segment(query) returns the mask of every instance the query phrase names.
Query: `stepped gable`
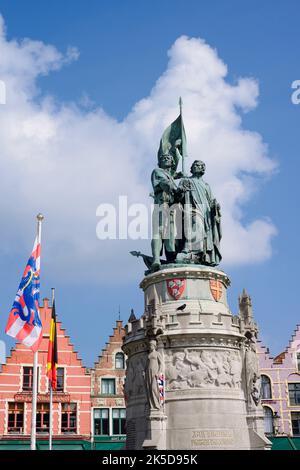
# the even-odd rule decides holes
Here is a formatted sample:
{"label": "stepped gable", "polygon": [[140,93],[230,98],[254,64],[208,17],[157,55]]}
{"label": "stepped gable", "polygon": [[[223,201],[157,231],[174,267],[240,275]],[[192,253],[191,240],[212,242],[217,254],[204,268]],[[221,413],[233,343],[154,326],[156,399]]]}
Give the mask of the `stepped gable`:
{"label": "stepped gable", "polygon": [[92,396],[96,396],[101,395],[101,382],[100,378],[105,376],[109,377],[116,378],[116,395],[123,396],[123,390],[125,369],[116,369],[115,364],[116,353],[123,353],[121,348],[123,343],[123,338],[125,334],[125,331],[122,320],[117,320],[116,325],[113,329],[113,334],[109,336],[109,340],[105,344],[104,348],[102,349],[97,361],[95,362],[93,371],[92,372],[93,379],[92,380]]}
{"label": "stepped gable", "polygon": [[298,324],[291,337],[289,341],[289,343],[285,350],[279,354],[274,358],[274,364],[279,365],[283,365],[286,361],[290,362],[293,355],[295,351],[299,350],[300,346],[300,325]]}
{"label": "stepped gable", "polygon": [[[60,320],[58,311],[57,320],[58,368],[63,369],[62,389],[59,393],[55,393],[55,397],[53,405],[53,434],[59,436],[64,434],[61,423],[62,403],[76,404],[76,429],[71,429],[75,436],[90,436],[91,429],[90,416],[91,401],[90,397],[91,379],[89,371],[83,364],[68,335]],[[24,374],[25,368],[32,368],[33,362],[33,352],[21,343],[16,343],[12,349],[0,373],[0,436],[7,435],[8,437],[12,436],[9,430],[7,415],[9,403],[24,403],[24,417],[22,429],[18,435],[30,436],[31,410],[31,391],[24,388]],[[43,335],[38,354],[38,365],[39,369],[38,384],[38,403],[49,403],[49,392],[48,379],[46,375],[48,346],[51,320],[52,309],[46,297],[40,307],[40,316],[43,327]]]}

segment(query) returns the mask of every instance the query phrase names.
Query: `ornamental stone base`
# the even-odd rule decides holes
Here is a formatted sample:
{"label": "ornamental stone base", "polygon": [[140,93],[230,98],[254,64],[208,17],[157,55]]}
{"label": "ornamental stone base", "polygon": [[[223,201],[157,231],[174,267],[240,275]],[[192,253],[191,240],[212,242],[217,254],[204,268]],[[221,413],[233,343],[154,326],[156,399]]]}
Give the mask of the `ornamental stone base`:
{"label": "ornamental stone base", "polygon": [[145,312],[139,320],[132,316],[127,324],[123,348],[128,357],[125,389],[127,404],[127,448],[136,450],[144,448],[163,449],[264,449],[270,447],[270,442],[265,438],[263,430],[263,414],[259,399],[259,378],[255,344],[257,329],[253,319],[242,315],[232,316],[227,303],[227,289],[231,283],[227,275],[218,269],[201,266],[177,266],[171,265],[146,276],[141,283],[145,298]]}

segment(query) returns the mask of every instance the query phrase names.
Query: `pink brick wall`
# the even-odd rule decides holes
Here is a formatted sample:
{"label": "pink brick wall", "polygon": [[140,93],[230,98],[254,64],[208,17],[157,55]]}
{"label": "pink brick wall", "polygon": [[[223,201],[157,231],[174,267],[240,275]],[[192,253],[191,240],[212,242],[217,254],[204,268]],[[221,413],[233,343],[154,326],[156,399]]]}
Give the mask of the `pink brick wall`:
{"label": "pink brick wall", "polygon": [[300,406],[292,406],[289,401],[288,387],[288,383],[296,382],[300,382],[300,373],[297,367],[297,353],[300,353],[300,326],[298,325],[285,351],[274,358],[270,354],[267,348],[259,341],[257,350],[259,357],[259,364],[261,373],[269,377],[271,382],[272,390],[272,398],[263,400],[262,401],[263,406],[267,406],[273,410],[273,412],[277,412],[280,417],[279,422],[279,433],[292,435],[291,411],[300,412]]}
{"label": "pink brick wall", "polygon": [[[61,436],[60,422],[60,409],[62,401],[67,400],[73,403],[77,403],[77,434],[86,437],[90,437],[91,429],[91,421],[90,417],[91,405],[90,395],[91,385],[91,377],[82,363],[72,345],[69,337],[62,327],[60,322],[57,323],[58,346],[58,366],[65,368],[65,376],[64,393],[57,393],[53,405],[53,431],[54,435]],[[20,344],[16,344],[1,371],[0,376],[0,435],[7,435],[7,403],[10,401],[15,401],[15,394],[22,393],[22,366],[32,366],[33,357],[33,353],[24,346]],[[44,299],[43,305],[40,309],[40,314],[43,326],[43,339],[41,343],[38,356],[39,372],[39,396],[45,399],[48,389],[48,381],[46,375],[47,355],[51,314],[51,308],[49,307],[48,300]],[[31,402],[25,402],[25,423],[24,435],[30,435],[31,411]]]}

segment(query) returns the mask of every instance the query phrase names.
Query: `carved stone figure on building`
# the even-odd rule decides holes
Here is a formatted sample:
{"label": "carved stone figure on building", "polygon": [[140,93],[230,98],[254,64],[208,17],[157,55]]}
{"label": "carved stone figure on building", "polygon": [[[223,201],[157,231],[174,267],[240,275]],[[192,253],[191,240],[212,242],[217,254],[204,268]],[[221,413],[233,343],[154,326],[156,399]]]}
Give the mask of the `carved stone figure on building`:
{"label": "carved stone figure on building", "polygon": [[260,377],[258,365],[258,358],[256,352],[255,342],[251,337],[248,341],[247,347],[245,355],[247,387],[248,403],[250,407],[254,405],[257,406],[260,401]]}
{"label": "carved stone figure on building", "polygon": [[156,341],[151,339],[150,344],[150,349],[147,360],[147,364],[145,372],[145,377],[148,403],[151,410],[159,410],[161,406],[160,401],[160,396],[158,384],[158,380],[159,376],[163,371],[163,361],[161,355],[157,350]]}
{"label": "carved stone figure on building", "polygon": [[215,381],[218,375],[217,368],[217,366],[215,362],[211,353],[211,352],[204,350],[201,353],[201,357],[203,362],[206,366],[207,367],[209,372],[208,371],[209,379],[209,383],[215,383]]}
{"label": "carved stone figure on building", "polygon": [[185,349],[185,361],[190,364],[190,368],[191,370],[188,375],[188,383],[190,387],[201,387],[205,383],[207,383],[209,377],[209,373],[208,369],[202,360],[199,351],[193,351],[189,352]]}
{"label": "carved stone figure on building", "polygon": [[230,374],[229,365],[225,358],[224,353],[220,353],[216,352],[214,357],[214,361],[216,365],[217,372],[216,385],[219,386],[227,386],[231,387],[232,383]]}
{"label": "carved stone figure on building", "polygon": [[185,352],[177,352],[173,355],[167,356],[168,358],[166,362],[166,372],[167,388],[171,390],[186,388],[188,379],[190,372],[190,365],[186,363],[185,358]]}
{"label": "carved stone figure on building", "polygon": [[131,396],[133,391],[134,375],[134,371],[132,365],[132,359],[130,362],[127,358],[126,363],[126,374],[124,388],[124,393],[127,401],[129,400]]}
{"label": "carved stone figure on building", "polygon": [[259,404],[261,396],[261,381],[260,376],[256,375],[256,372],[253,377],[252,382],[251,396],[256,406]]}
{"label": "carved stone figure on building", "polygon": [[136,394],[141,395],[139,394],[143,394],[145,391],[145,382],[144,378],[145,372],[145,362],[142,356],[141,358],[137,358],[136,364],[135,369],[136,367],[135,379],[136,377],[136,385],[135,383]]}
{"label": "carved stone figure on building", "polygon": [[239,355],[240,354],[236,351],[235,353],[229,354],[227,360],[229,364],[232,384],[233,387],[238,388],[240,387],[242,380],[242,370],[241,361]]}

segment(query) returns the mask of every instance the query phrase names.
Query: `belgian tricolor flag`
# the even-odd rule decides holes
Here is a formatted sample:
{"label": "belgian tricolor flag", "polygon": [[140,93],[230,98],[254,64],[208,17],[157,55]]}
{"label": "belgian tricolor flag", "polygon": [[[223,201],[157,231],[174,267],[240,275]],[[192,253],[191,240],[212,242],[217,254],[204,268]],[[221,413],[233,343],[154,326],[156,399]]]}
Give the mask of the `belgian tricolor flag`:
{"label": "belgian tricolor flag", "polygon": [[52,313],[50,331],[49,343],[48,347],[47,366],[47,375],[51,384],[52,390],[56,390],[57,384],[57,369],[56,371],[58,361],[57,346],[57,338],[56,317],[55,306],[55,302],[53,299]]}

